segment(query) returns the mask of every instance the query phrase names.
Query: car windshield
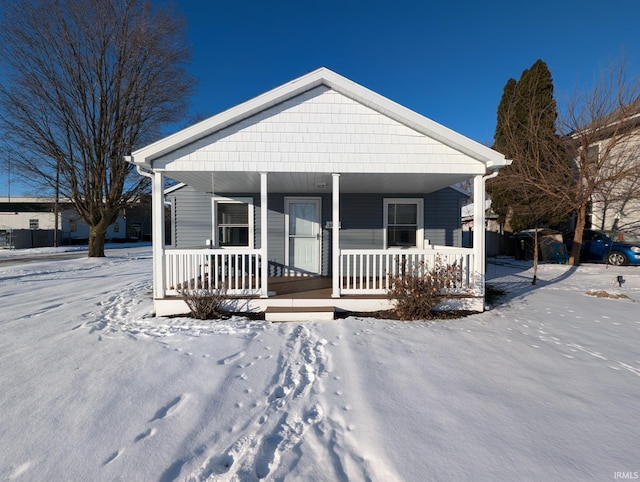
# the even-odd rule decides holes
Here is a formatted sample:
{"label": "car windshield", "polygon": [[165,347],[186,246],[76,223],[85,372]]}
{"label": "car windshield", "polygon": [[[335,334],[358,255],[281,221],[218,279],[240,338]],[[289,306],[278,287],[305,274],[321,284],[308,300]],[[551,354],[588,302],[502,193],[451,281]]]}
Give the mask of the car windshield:
{"label": "car windshield", "polygon": [[640,244],[640,236],[634,233],[628,233],[620,231],[618,232],[613,232],[607,231],[609,232],[604,232],[608,237],[615,241],[621,241],[631,243]]}

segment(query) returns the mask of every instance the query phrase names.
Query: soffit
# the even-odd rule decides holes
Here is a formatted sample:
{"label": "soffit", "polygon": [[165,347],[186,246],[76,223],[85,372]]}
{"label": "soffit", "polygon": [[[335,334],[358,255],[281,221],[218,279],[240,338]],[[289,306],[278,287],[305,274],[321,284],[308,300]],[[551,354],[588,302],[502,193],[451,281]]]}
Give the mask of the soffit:
{"label": "soffit", "polygon": [[[452,174],[435,176],[431,174],[351,174],[340,174],[340,193],[427,193],[436,191],[468,179],[469,174]],[[217,173],[187,172],[171,172],[171,178],[191,186],[200,191],[220,193],[260,193],[260,175],[256,173],[221,172]],[[268,173],[267,178],[267,189],[268,193],[312,194],[331,193],[333,178],[332,173]]]}

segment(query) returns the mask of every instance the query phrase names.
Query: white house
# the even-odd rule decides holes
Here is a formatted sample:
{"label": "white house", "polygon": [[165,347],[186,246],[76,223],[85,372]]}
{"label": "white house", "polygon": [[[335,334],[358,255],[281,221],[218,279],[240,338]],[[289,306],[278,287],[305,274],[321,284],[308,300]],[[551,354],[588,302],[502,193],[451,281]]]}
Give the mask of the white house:
{"label": "white house", "polygon": [[[504,156],[325,68],[320,68],[250,100],[138,150],[127,159],[153,181],[154,298],[157,315],[188,312],[178,290],[186,285],[226,286],[230,297],[228,310],[266,311],[268,319],[318,317],[333,310],[374,311],[390,307],[386,295],[390,273],[397,273],[403,266],[434,262],[436,257],[459,270],[458,302],[468,309],[483,310],[485,250],[483,230],[475,230],[473,248],[461,248],[460,210],[464,196],[450,185],[474,178],[474,225],[484,226],[485,179],[509,163]],[[180,182],[165,195],[172,208],[172,245],[168,246],[156,241],[165,239],[163,219],[165,178]]]}
{"label": "white house", "polygon": [[[619,181],[601,185],[591,198],[590,223],[586,226],[610,232],[615,231],[614,236],[629,240],[640,241],[640,176],[633,175]],[[589,147],[590,155],[599,156],[605,152],[604,161],[608,164],[602,168],[603,172],[613,177],[617,172],[632,171],[640,172],[640,111],[624,120],[626,130],[622,134],[618,132],[611,138],[605,135]]]}
{"label": "white house", "polygon": [[[20,196],[0,197],[0,247],[15,248],[53,246],[53,232],[56,227],[55,204],[55,198],[50,197]],[[69,200],[62,197],[59,201],[57,226],[59,233],[59,244],[68,244],[86,242],[89,236],[89,226],[82,220]],[[107,229],[107,239],[126,238],[126,221],[123,216],[119,216],[117,220]]]}

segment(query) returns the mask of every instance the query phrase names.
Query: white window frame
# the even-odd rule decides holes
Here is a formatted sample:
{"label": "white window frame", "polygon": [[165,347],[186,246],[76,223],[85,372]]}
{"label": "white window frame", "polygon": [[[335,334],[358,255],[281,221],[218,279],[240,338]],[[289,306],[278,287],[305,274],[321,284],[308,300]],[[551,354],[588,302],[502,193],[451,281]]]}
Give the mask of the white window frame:
{"label": "white window frame", "polygon": [[[254,230],[254,199],[251,197],[242,197],[232,198],[216,196],[212,198],[212,233],[213,247],[221,249],[254,249],[254,244],[255,233]],[[219,246],[218,231],[218,204],[248,204],[248,246]]]}
{"label": "white window frame", "polygon": [[412,204],[417,206],[416,241],[415,249],[424,249],[424,200],[421,198],[384,198],[383,217],[384,227],[383,232],[384,249],[405,249],[405,248],[397,246],[388,247],[388,209],[390,204]]}

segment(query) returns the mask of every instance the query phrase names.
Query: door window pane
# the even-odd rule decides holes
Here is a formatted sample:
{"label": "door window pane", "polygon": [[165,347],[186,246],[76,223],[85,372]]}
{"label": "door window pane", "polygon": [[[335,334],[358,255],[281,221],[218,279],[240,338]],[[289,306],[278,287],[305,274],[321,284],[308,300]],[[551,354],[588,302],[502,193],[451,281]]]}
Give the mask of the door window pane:
{"label": "door window pane", "polygon": [[316,219],[315,204],[311,203],[291,203],[289,207],[289,234],[292,236],[313,236],[315,235],[313,227]]}

